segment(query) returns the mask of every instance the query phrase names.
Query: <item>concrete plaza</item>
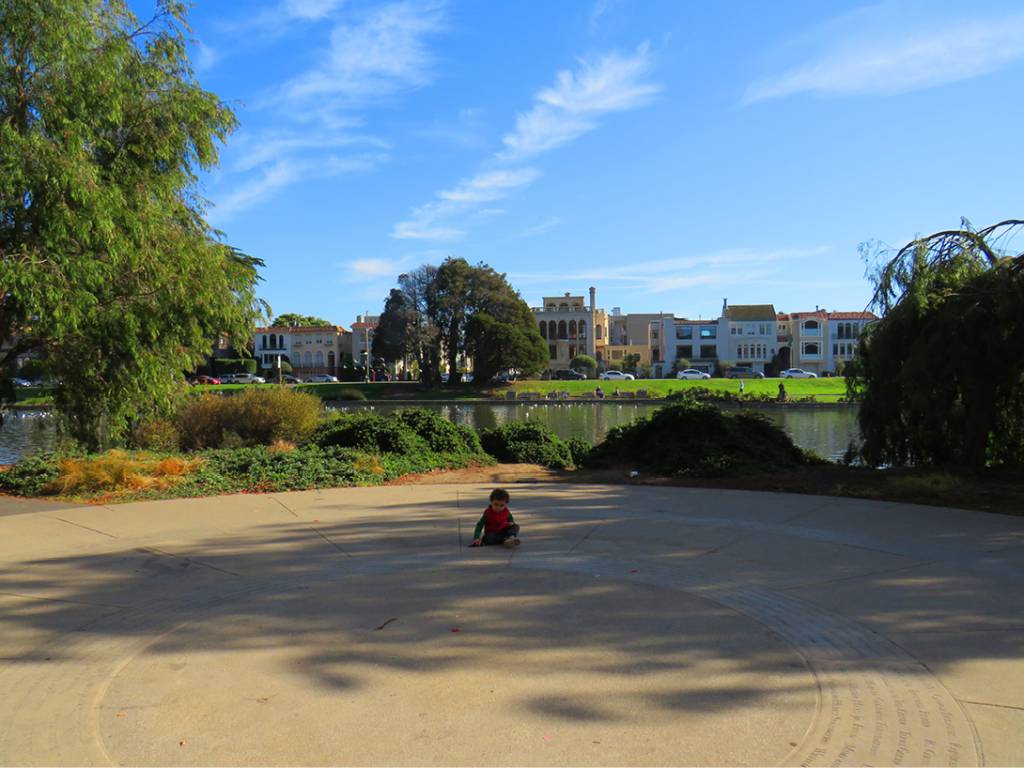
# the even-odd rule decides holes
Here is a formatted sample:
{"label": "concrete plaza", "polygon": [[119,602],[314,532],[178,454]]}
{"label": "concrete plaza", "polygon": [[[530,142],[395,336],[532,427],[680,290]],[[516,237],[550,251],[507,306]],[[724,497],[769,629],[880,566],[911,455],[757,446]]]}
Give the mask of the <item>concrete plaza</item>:
{"label": "concrete plaza", "polygon": [[680,488],[522,483],[509,487],[524,543],[519,549],[467,548],[489,488],[466,485],[396,486],[95,506],[0,499],[0,762],[7,764],[123,764],[880,765],[1024,764],[1024,518],[852,499]]}

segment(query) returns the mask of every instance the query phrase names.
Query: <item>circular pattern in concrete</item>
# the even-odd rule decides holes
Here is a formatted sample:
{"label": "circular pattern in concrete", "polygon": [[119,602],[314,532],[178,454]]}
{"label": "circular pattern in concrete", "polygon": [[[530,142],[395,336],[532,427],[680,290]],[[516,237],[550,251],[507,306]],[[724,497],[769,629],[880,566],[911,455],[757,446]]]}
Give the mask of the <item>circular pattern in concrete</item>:
{"label": "circular pattern in concrete", "polygon": [[[986,673],[961,674],[964,665],[1009,654],[1009,646],[961,652],[954,663],[938,663],[895,621],[937,620],[898,601],[922,597],[929,570],[953,564],[977,579],[1010,571],[1015,555],[992,556],[994,542],[1012,553],[1024,540],[1022,526],[991,517],[927,537],[908,537],[891,525],[899,505],[848,508],[823,499],[667,489],[542,486],[514,490],[526,543],[518,550],[464,548],[476,516],[463,505],[485,488],[362,489],[46,511],[0,517],[0,534],[9,533],[0,588],[3,640],[0,758],[11,764],[792,764],[797,765],[980,764],[987,753],[1013,756],[1017,741],[990,734],[982,707],[1000,707],[1001,724],[1018,709],[1012,694],[1002,702],[976,701],[971,690]],[[1015,614],[973,605],[972,621],[998,619],[1012,629]],[[859,608],[856,601],[881,594],[890,602]],[[947,631],[964,606],[949,603]]]}

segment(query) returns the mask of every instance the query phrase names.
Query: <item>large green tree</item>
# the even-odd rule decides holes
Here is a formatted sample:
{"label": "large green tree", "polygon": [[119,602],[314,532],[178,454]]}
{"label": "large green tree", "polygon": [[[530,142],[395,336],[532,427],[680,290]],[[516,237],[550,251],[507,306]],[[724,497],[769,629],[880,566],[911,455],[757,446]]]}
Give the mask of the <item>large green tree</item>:
{"label": "large green tree", "polygon": [[862,336],[858,360],[846,369],[849,391],[860,400],[859,420],[863,439],[862,455],[872,465],[930,464],[980,468],[989,465],[1024,464],[1024,254],[1008,255],[1003,249],[1024,226],[1024,221],[1010,220],[976,231],[965,222],[961,229],[936,233],[909,243],[882,264],[873,277],[876,288],[872,304],[883,318],[867,328]]}
{"label": "large green tree", "polygon": [[[547,359],[547,350],[531,311],[504,276],[485,264],[470,265],[462,258],[448,258],[438,269],[429,300],[432,321],[440,329],[449,370],[456,371],[459,356],[464,353],[473,359],[474,381],[485,382],[503,369],[514,368],[526,376],[543,369]],[[449,383],[459,384],[458,376],[449,376]]]}
{"label": "large green tree", "polygon": [[55,398],[72,435],[91,448],[118,440],[137,416],[170,401],[183,372],[202,362],[220,332],[246,342],[262,309],[255,293],[260,262],[226,245],[205,221],[205,204],[197,190],[197,174],[217,162],[218,145],[236,126],[231,110],[197,83],[186,56],[186,23],[182,3],[164,0],[147,22],[138,21],[122,0],[0,0],[0,336],[7,346],[0,365],[25,352],[40,351],[62,383]]}
{"label": "large green tree", "polygon": [[284,313],[274,318],[271,323],[273,326],[288,327],[322,327],[334,325],[327,320],[315,316],[292,313]]}
{"label": "large green tree", "polygon": [[398,279],[398,287],[391,290],[375,332],[372,344],[373,356],[389,362],[397,362],[409,357],[415,360],[419,369],[421,382],[431,388],[440,386],[441,343],[439,330],[430,320],[428,300],[438,269],[430,265],[424,265],[408,273],[401,274]]}
{"label": "large green tree", "polygon": [[[526,374],[538,372],[546,363],[547,350],[530,309],[503,276],[484,264],[474,266],[459,258],[449,258],[438,267],[426,266],[399,277],[399,285],[388,297],[375,338],[374,353],[388,360],[398,360],[407,355],[414,357],[419,365],[423,383],[429,386],[439,385],[442,353],[450,371],[457,371],[459,357],[465,354],[473,360],[475,381],[486,381],[501,370],[515,368]],[[459,376],[452,376],[448,382],[458,384]]]}

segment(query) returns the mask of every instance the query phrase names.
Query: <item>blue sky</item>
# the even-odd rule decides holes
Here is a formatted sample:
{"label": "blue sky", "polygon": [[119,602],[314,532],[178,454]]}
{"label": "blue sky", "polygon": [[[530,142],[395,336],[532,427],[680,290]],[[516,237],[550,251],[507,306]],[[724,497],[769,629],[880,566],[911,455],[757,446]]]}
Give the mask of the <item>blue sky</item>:
{"label": "blue sky", "polygon": [[199,1],[189,17],[195,39],[193,60],[200,82],[234,107],[241,125],[223,150],[219,169],[202,179],[202,192],[213,204],[208,216],[232,244],[267,261],[261,293],[277,311],[312,313],[347,326],[357,313],[379,311],[399,272],[454,255],[503,271],[532,306],[543,296],[597,286],[599,307],[716,317],[723,303],[774,303],[780,311],[864,308],[870,293],[857,247],[869,238],[900,246],[915,235],[957,226],[962,215],[979,226],[1023,214],[1020,194],[1024,68],[1024,7],[1014,2],[905,2],[868,5],[839,2],[696,2],[415,0],[371,3],[360,0]]}

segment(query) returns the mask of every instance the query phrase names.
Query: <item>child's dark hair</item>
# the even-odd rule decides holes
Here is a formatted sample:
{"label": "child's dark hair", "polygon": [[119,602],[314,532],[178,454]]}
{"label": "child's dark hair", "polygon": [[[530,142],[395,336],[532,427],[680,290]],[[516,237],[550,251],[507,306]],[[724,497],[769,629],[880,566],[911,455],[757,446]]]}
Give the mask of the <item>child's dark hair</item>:
{"label": "child's dark hair", "polygon": [[502,488],[495,488],[491,493],[489,498],[491,502],[498,500],[508,503],[510,499],[509,492]]}

